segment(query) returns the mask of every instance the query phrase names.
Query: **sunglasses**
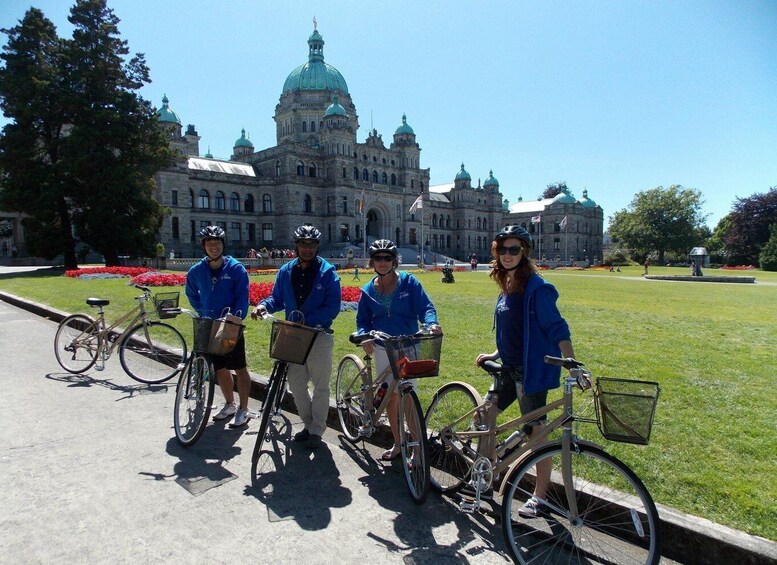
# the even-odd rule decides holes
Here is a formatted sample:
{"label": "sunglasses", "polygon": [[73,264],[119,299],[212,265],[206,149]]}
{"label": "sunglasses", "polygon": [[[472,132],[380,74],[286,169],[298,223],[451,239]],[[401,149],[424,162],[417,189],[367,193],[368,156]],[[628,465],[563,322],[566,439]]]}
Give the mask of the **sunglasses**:
{"label": "sunglasses", "polygon": [[496,249],[498,255],[504,255],[508,253],[513,256],[517,256],[522,250],[522,247],[519,245],[516,245],[508,247],[501,246]]}
{"label": "sunglasses", "polygon": [[302,240],[297,242],[297,246],[304,248],[313,248],[317,247],[319,243],[316,241],[306,241]]}
{"label": "sunglasses", "polygon": [[373,261],[378,262],[392,262],[393,260],[393,256],[389,255],[376,255],[372,257]]}

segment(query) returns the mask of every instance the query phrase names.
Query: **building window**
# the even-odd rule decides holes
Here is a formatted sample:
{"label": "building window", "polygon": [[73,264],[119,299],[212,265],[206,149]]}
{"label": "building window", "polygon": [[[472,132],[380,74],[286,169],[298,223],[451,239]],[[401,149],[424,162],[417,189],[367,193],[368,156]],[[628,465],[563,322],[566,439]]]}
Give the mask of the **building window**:
{"label": "building window", "polygon": [[311,132],[315,132],[316,130],[316,126],[315,121],[311,121],[310,124],[310,130]]}
{"label": "building window", "polygon": [[281,161],[279,160],[277,160],[275,164],[275,176],[277,177],[281,176]]}
{"label": "building window", "polygon": [[556,251],[560,250],[560,238],[554,238],[554,250]]}
{"label": "building window", "polygon": [[307,132],[307,122],[303,121],[302,124],[302,132],[305,133]]}
{"label": "building window", "polygon": [[233,192],[230,197],[230,210],[234,212],[239,212],[240,210],[240,199],[238,194]]}
{"label": "building window", "polygon": [[373,170],[372,177],[372,182],[377,184],[378,182],[378,175],[377,171]]}
{"label": "building window", "polygon": [[347,178],[347,171],[345,167],[343,167],[342,170],[342,177],[343,179]]}
{"label": "building window", "polygon": [[196,223],[193,219],[190,222],[191,233],[190,234],[190,241],[195,243],[197,231],[196,228]]}
{"label": "building window", "polygon": [[254,212],[255,208],[254,207],[254,199],[252,195],[248,194],[245,199],[244,208],[245,212]]}
{"label": "building window", "polygon": [[414,188],[415,187],[414,183],[414,179],[411,179],[411,188]]}
{"label": "building window", "polygon": [[215,195],[215,206],[216,210],[225,210],[226,207],[225,202],[225,194],[221,191],[217,191]]}
{"label": "building window", "polygon": [[401,220],[402,218],[401,211],[401,207],[398,203],[396,206],[396,218],[397,220]]}
{"label": "building window", "polygon": [[308,170],[308,176],[314,179],[317,175],[316,174],[316,167],[315,163],[311,163]]}
{"label": "building window", "polygon": [[387,174],[386,172],[382,172],[381,177],[381,183],[385,185],[388,184],[388,179]]}
{"label": "building window", "polygon": [[437,226],[437,216],[435,212],[432,217],[432,227],[436,228]]}
{"label": "building window", "polygon": [[354,167],[353,170],[353,180],[359,180],[359,171],[357,167]]}
{"label": "building window", "polygon": [[481,229],[481,220],[482,219],[478,218],[476,220],[476,225],[477,229]]}
{"label": "building window", "polygon": [[263,213],[272,213],[273,211],[272,203],[272,199],[271,195],[267,194],[263,194]]}
{"label": "building window", "polygon": [[303,212],[307,213],[311,213],[312,211],[312,197],[308,194],[307,193],[304,197],[303,202]]}
{"label": "building window", "polygon": [[369,180],[369,173],[367,169],[365,167],[362,172],[362,180],[368,182]]}
{"label": "building window", "polygon": [[344,214],[348,214],[348,207],[347,202],[348,204],[348,198],[345,196],[343,196],[342,199],[342,213]]}
{"label": "building window", "polygon": [[172,220],[172,236],[174,240],[178,240],[180,237],[179,222],[179,218],[177,217],[173,217]]}
{"label": "building window", "polygon": [[175,207],[179,206],[178,205],[178,191],[176,190],[172,190],[171,195],[171,205]]}
{"label": "building window", "polygon": [[256,233],[255,224],[251,223],[247,223],[249,224],[246,224],[247,232],[247,240],[250,242],[255,242],[256,240]]}
{"label": "building window", "polygon": [[391,184],[392,186],[396,186],[397,182],[397,179],[396,174],[392,173],[390,179],[391,177]]}
{"label": "building window", "polygon": [[304,163],[301,161],[297,161],[296,170],[297,175],[300,176],[304,176],[304,168],[305,170]]}
{"label": "building window", "polygon": [[215,224],[219,227],[226,233],[227,229],[227,225],[226,222],[220,221],[219,221]]}
{"label": "building window", "polygon": [[201,209],[209,209],[210,207],[209,194],[204,188],[199,192],[198,207]]}
{"label": "building window", "polygon": [[230,228],[230,233],[231,241],[236,242],[241,242],[241,226],[239,222],[232,222]]}
{"label": "building window", "polygon": [[262,223],[262,240],[265,242],[273,242],[273,225],[270,223]]}

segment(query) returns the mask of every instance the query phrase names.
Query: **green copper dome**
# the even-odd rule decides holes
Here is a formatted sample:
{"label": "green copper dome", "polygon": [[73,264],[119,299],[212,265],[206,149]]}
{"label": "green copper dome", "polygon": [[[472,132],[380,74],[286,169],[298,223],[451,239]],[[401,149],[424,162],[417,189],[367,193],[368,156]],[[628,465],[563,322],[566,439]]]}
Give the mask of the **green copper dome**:
{"label": "green copper dome", "polygon": [[493,172],[491,169],[489,172],[489,176],[483,184],[484,187],[499,187],[499,183],[497,179],[493,176]]}
{"label": "green copper dome", "polygon": [[234,147],[245,147],[252,148],[254,147],[251,141],[245,137],[245,131],[244,127],[241,131],[241,137],[235,143]]}
{"label": "green copper dome", "polygon": [[576,202],[575,198],[569,194],[569,190],[565,190],[556,195],[553,199],[553,203],[563,203],[570,204]]}
{"label": "green copper dome", "polygon": [[169,105],[169,101],[165,93],[163,97],[163,104],[162,108],[157,111],[158,120],[161,122],[174,123],[179,125],[183,125],[178,115],[174,111],[170,110]]}
{"label": "green copper dome", "polygon": [[407,124],[406,116],[407,115],[403,114],[402,119],[402,125],[396,129],[395,134],[414,134],[414,130],[411,126]]}
{"label": "green copper dome", "polygon": [[324,116],[330,116],[334,115],[347,116],[347,113],[343,107],[339,104],[337,96],[335,96],[332,103],[325,112]]}
{"label": "green copper dome", "polygon": [[471,182],[471,177],[469,173],[465,170],[464,165],[462,162],[460,171],[455,177],[455,181],[464,180],[470,180]]}
{"label": "green copper dome", "polygon": [[308,39],[309,49],[309,61],[293,70],[288,76],[283,87],[283,94],[289,91],[334,90],[348,94],[348,88],[345,80],[339,71],[324,61],[323,49],[324,41],[316,29],[313,33]]}
{"label": "green copper dome", "polygon": [[586,188],[583,192],[583,198],[578,202],[580,202],[582,206],[589,208],[594,208],[598,205],[593,200],[588,198],[588,192]]}

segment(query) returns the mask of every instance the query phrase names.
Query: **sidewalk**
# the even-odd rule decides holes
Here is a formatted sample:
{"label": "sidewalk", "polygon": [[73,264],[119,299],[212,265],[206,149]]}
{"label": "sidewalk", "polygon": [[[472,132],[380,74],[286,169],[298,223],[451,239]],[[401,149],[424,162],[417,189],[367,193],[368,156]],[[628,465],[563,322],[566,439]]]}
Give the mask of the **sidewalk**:
{"label": "sidewalk", "polygon": [[[245,488],[246,497],[250,493],[268,506],[269,522],[289,520],[288,514],[311,512],[316,515],[316,510],[307,506],[305,496],[315,496],[317,500],[322,496],[327,500],[331,499],[332,509],[339,504],[344,504],[343,508],[347,507],[346,515],[350,517],[364,505],[364,524],[372,524],[372,515],[383,506],[392,507],[388,499],[381,498],[391,482],[391,493],[390,498],[393,505],[397,503],[394,498],[405,501],[409,506],[404,505],[399,515],[392,518],[384,516],[388,521],[397,520],[405,514],[403,520],[415,515],[421,510],[410,502],[397,467],[385,466],[373,459],[381,452],[377,445],[367,447],[374,457],[372,459],[361,450],[350,446],[338,439],[336,431],[339,426],[334,405],[330,402],[329,424],[331,428],[325,437],[329,454],[325,460],[313,467],[308,466],[308,454],[292,452],[282,472],[274,476],[271,484],[264,484],[259,490],[264,493],[263,489],[268,488],[270,492],[282,492],[287,489],[282,502],[273,496],[269,497],[255,490],[256,485]],[[663,563],[707,563],[770,564],[777,562],[777,543],[750,535],[716,524],[704,519],[683,514],[673,509],[658,504],[663,528],[663,555],[667,558]],[[249,445],[234,446],[226,446],[213,429],[218,425],[210,426],[202,440],[190,450],[181,450],[173,438],[166,442],[166,453],[168,457],[173,456],[181,458],[180,463],[185,463],[184,467],[174,465],[172,470],[168,469],[171,474],[154,475],[154,480],[163,481],[176,477],[176,481],[193,473],[198,477],[199,486],[187,485],[195,490],[205,487],[212,488],[238,477],[226,469],[225,464],[229,463],[230,468],[250,466],[250,453],[253,446],[256,425],[255,421],[246,432],[235,432],[242,440],[248,439]],[[13,348],[16,355],[38,355],[31,371],[31,378],[39,378],[47,369],[55,372],[45,375],[50,379],[56,379],[67,383],[68,388],[73,387],[77,390],[82,387],[107,386],[94,378],[111,376],[113,380],[135,383],[121,371],[118,362],[108,364],[105,374],[91,372],[82,377],[62,373],[55,361],[51,352],[51,345],[56,327],[54,323],[47,323],[41,320],[47,327],[34,343],[43,350],[36,354],[20,348]],[[436,528],[453,521],[459,531],[453,536],[465,535],[461,528],[464,523],[479,517],[462,517],[441,498],[432,496],[424,507],[425,511],[415,518],[421,522],[417,525],[427,527],[427,511],[433,508],[443,514],[434,519],[441,523]],[[336,494],[340,487],[325,476],[345,476],[358,469],[356,481],[363,486],[368,486],[369,498],[356,504],[354,499],[346,501],[347,496],[343,493],[346,498],[340,499]],[[106,411],[113,410],[116,401],[133,399],[137,401],[163,396],[170,397],[170,394],[161,394],[161,389],[174,391],[174,384],[160,387],[145,387],[135,384],[131,386],[123,385],[116,390],[124,396],[107,405]],[[0,300],[57,323],[66,313],[1,292]],[[504,549],[501,543],[501,534],[498,523],[489,525],[483,524],[477,526],[470,524],[466,528],[479,527],[483,536],[479,543],[487,542],[490,547],[487,551],[489,558],[484,561],[503,560]],[[408,557],[408,550],[412,556],[424,546],[423,559],[411,561],[415,563],[438,562],[425,552],[430,551],[428,541],[416,540],[422,546],[415,546],[405,540],[407,546],[401,550],[388,544],[384,545],[394,552],[393,557]],[[322,487],[310,492],[305,491],[301,493],[295,492],[305,484],[305,477],[322,465],[329,469],[328,474],[322,475],[317,479],[323,481]],[[263,396],[266,380],[263,376],[252,374],[252,398],[257,399]],[[58,453],[58,444],[53,444],[51,449],[55,465],[63,465],[62,461],[70,459],[70,453]],[[164,421],[169,420],[172,409],[172,398],[167,398],[161,415],[154,417]],[[11,418],[12,428],[18,425],[23,438],[22,423],[30,418],[29,414],[21,412],[17,418]],[[375,439],[376,444],[387,445],[390,441],[389,431],[385,428]],[[4,518],[0,523],[0,539],[7,539],[13,532],[7,528],[8,524]],[[473,543],[476,543],[474,539],[458,542],[454,552],[457,556]],[[137,431],[132,427],[124,432],[129,436],[116,435],[118,442],[126,442]],[[386,473],[394,473],[398,476],[390,478],[374,476],[382,470]],[[292,501],[288,498],[293,494],[303,494],[303,500]],[[66,414],[54,409],[51,413],[58,419]],[[212,451],[209,456],[217,456],[219,460],[214,463],[204,458]],[[467,551],[469,563],[481,562]],[[293,404],[287,394],[288,404],[283,408],[293,411]],[[170,422],[166,422],[167,436],[171,438]],[[3,343],[13,343],[7,332]],[[88,437],[96,438],[99,430],[95,429]],[[297,422],[295,415],[289,415],[292,425]],[[290,555],[284,555],[278,563],[293,562],[284,560]],[[78,420],[78,413],[68,416],[73,420]],[[238,510],[232,509],[224,509],[230,515]],[[287,472],[290,465],[295,468],[297,472]],[[111,421],[111,415],[104,414],[106,421]],[[0,549],[6,545],[7,541],[0,541]],[[248,510],[250,516],[256,513],[256,509]],[[334,453],[337,453],[343,457],[330,458]],[[14,400],[6,399],[9,405],[13,405]],[[242,469],[241,474],[249,474],[247,469]],[[310,562],[304,553],[299,556]],[[149,437],[144,433],[137,436],[142,438]],[[306,518],[297,515],[298,522]],[[433,538],[437,540],[437,532],[435,528]],[[30,336],[25,336],[25,343],[28,343]],[[30,390],[30,386],[24,386],[28,394]],[[146,453],[143,457],[151,457],[151,453]],[[197,519],[205,519],[204,513]],[[412,522],[406,526],[413,529]],[[42,462],[43,467],[47,467],[47,462]],[[352,561],[342,560],[339,562],[348,563]],[[0,308],[8,309],[0,303]],[[3,455],[3,463],[8,458]],[[381,560],[386,561],[385,553]],[[35,370],[40,364],[41,370]],[[152,445],[143,445],[150,449]],[[7,504],[3,504],[3,508],[8,508]],[[468,532],[467,536],[471,538],[472,534]],[[241,451],[246,452],[237,457]],[[12,309],[12,313],[20,311]],[[155,435],[159,435],[158,427]],[[109,496],[108,492],[101,496]],[[370,502],[371,497],[377,499]],[[377,506],[371,509],[371,504]],[[344,461],[337,460],[345,457]],[[481,516],[481,520],[488,518]],[[126,531],[133,531],[131,527]],[[10,432],[5,430],[4,435]],[[317,455],[312,459],[318,459]],[[330,561],[319,561],[325,563]]]}

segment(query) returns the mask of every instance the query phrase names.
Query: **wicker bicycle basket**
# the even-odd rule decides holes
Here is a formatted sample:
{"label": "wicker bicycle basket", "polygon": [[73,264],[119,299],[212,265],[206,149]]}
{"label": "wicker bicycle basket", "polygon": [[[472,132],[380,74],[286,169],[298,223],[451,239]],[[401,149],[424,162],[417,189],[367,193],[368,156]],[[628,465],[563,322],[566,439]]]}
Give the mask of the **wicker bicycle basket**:
{"label": "wicker bicycle basket", "polygon": [[212,355],[227,355],[232,352],[237,343],[242,337],[244,326],[240,324],[233,324],[239,327],[236,339],[229,339],[228,343],[223,340],[217,342],[214,339],[214,331],[220,320],[196,317],[193,318],[194,338],[194,352]]}
{"label": "wicker bicycle basket", "polygon": [[431,334],[429,335],[405,336],[382,340],[395,378],[400,379],[438,376],[439,370],[443,334]]}
{"label": "wicker bicycle basket", "polygon": [[648,445],[654,416],[660,389],[658,383],[654,382],[601,377],[596,382],[595,397],[599,428],[604,437],[610,440],[635,444]]}
{"label": "wicker bicycle basket", "polygon": [[270,346],[270,357],[277,360],[295,364],[305,364],[315,341],[320,331],[311,327],[283,320],[273,319]]}
{"label": "wicker bicycle basket", "polygon": [[166,310],[171,309],[177,309],[179,305],[179,292],[166,292],[154,294],[153,298],[154,306],[157,314],[160,319],[167,319],[176,317],[178,313],[171,313]]}

